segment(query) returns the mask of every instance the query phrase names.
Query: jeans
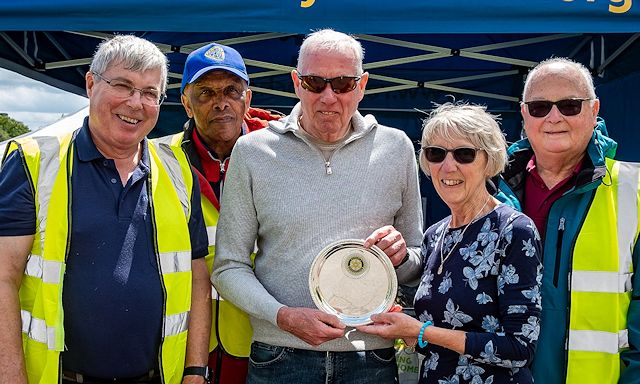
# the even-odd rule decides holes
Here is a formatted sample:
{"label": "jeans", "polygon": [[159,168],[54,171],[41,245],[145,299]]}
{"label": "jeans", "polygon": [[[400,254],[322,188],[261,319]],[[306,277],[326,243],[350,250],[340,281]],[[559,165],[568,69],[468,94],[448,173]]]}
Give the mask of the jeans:
{"label": "jeans", "polygon": [[365,351],[343,352],[327,352],[307,350],[276,346],[254,341],[251,346],[247,384],[295,384],[299,383],[310,384],[316,383],[321,384],[329,383],[334,384],[394,384],[398,383],[397,368],[395,358],[395,350],[391,348]]}

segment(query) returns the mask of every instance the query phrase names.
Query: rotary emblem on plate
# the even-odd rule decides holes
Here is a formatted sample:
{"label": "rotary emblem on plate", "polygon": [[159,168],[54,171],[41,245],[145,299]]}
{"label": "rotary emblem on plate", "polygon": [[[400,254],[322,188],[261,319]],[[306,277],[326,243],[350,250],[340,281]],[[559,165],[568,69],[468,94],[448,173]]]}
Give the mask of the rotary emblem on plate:
{"label": "rotary emblem on plate", "polygon": [[359,278],[368,271],[368,263],[365,256],[361,254],[356,252],[348,255],[343,259],[343,269],[345,273],[353,278]]}
{"label": "rotary emblem on plate", "polygon": [[360,257],[356,256],[349,259],[348,264],[348,266],[351,272],[357,273],[361,271],[364,267],[364,265],[363,261]]}

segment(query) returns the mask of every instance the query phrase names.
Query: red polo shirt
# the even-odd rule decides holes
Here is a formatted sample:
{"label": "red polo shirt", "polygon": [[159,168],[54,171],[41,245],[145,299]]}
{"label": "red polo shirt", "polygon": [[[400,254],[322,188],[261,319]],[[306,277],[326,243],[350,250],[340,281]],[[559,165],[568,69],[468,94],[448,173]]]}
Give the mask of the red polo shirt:
{"label": "red polo shirt", "polygon": [[525,180],[525,187],[523,212],[533,220],[542,238],[544,239],[547,221],[550,209],[553,203],[560,198],[563,194],[574,186],[579,172],[582,167],[583,159],[578,163],[569,176],[558,183],[549,190],[538,172],[535,163],[535,155],[533,155],[526,168],[528,174]]}

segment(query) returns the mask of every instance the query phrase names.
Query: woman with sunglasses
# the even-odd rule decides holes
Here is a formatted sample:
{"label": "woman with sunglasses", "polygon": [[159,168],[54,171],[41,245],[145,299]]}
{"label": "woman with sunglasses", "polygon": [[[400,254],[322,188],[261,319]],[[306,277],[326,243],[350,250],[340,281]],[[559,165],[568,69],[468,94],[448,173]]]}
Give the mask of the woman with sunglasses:
{"label": "woman with sunglasses", "polygon": [[432,180],[439,195],[451,210],[451,215],[430,227],[424,234],[420,266],[407,262],[396,269],[401,281],[415,277],[421,280],[413,303],[418,320],[403,313],[388,313],[371,316],[373,323],[358,329],[388,338],[402,338],[410,346],[416,346],[425,357],[421,368],[420,383],[466,383],[533,383],[529,366],[534,353],[539,331],[540,301],[539,289],[542,277],[540,238],[531,219],[495,199],[488,190],[489,180],[504,169],[506,162],[506,142],[495,118],[481,106],[447,103],[434,110],[424,124],[420,157],[421,168]]}

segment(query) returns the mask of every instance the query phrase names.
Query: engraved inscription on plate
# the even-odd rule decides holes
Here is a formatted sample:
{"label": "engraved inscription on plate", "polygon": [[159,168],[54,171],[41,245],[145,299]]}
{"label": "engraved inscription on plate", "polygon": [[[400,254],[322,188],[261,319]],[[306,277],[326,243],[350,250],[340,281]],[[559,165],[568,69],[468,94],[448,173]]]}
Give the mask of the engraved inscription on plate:
{"label": "engraved inscription on plate", "polygon": [[389,309],[394,301],[397,290],[397,283],[394,270],[387,256],[377,248],[367,249],[362,246],[363,242],[359,240],[346,240],[328,245],[314,261],[310,275],[310,287],[312,296],[318,308],[326,312],[335,314],[347,325],[356,325],[369,323],[371,314],[383,312]]}

